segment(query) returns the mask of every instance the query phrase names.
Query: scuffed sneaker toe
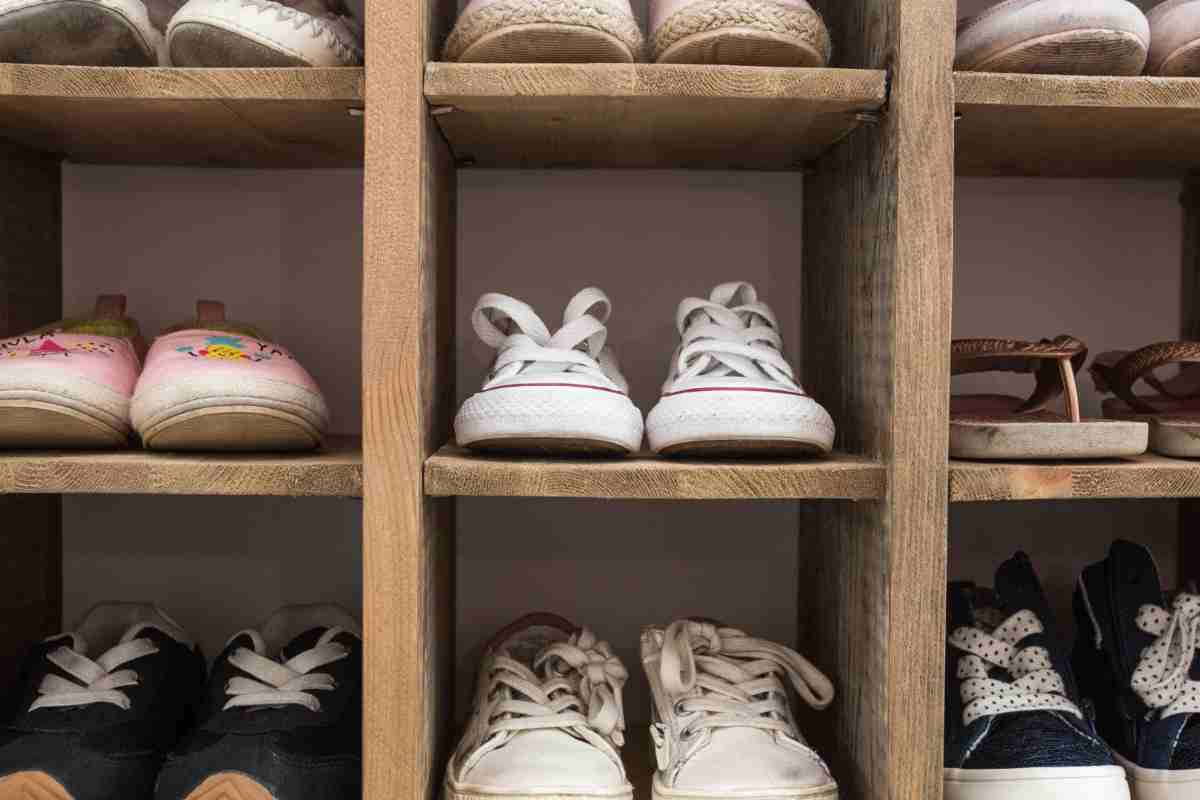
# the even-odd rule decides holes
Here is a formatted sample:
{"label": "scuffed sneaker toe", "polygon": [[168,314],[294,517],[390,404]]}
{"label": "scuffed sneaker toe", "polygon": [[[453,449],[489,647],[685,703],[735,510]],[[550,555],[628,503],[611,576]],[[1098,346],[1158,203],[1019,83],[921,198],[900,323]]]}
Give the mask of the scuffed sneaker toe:
{"label": "scuffed sneaker toe", "polygon": [[171,63],[176,66],[195,67],[344,67],[361,65],[363,61],[362,37],[356,22],[351,17],[333,15],[319,17],[270,0],[190,0],[173,18],[167,32],[167,49]]}

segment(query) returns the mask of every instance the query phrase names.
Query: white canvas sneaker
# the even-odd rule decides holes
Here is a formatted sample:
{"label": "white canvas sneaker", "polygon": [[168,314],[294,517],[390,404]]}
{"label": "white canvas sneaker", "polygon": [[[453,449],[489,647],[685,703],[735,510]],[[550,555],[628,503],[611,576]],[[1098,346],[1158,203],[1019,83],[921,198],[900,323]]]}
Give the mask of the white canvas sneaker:
{"label": "white canvas sneaker", "polygon": [[189,0],[172,19],[167,34],[167,48],[171,64],[180,67],[216,68],[297,67],[348,67],[362,65],[364,57],[363,27],[341,0],[287,0],[281,3],[270,0]]}
{"label": "white canvas sneaker", "polygon": [[613,351],[606,346],[607,331],[605,324],[611,312],[611,302],[602,290],[588,287],[577,294],[565,308],[562,327],[553,334],[529,305],[506,295],[491,293],[481,296],[472,314],[472,325],[481,339],[499,352],[481,390],[464,402],[454,422],[458,444],[477,450],[528,453],[625,454],[639,448],[643,432],[643,418],[628,396],[628,383],[620,372]]}
{"label": "white canvas sneaker", "polygon": [[836,428],[828,412],[802,389],[783,353],[776,317],[749,283],[735,282],[716,286],[708,300],[687,297],[679,305],[675,321],[682,341],[673,356],[661,400],[649,413],[646,423],[651,449],[664,455],[744,455],[748,454],[801,455],[825,454],[831,450]]}
{"label": "white canvas sneaker", "polygon": [[446,771],[444,800],[531,800],[535,798],[585,800],[632,800],[632,788],[626,777],[619,750],[625,740],[622,690],[628,675],[620,660],[586,628],[580,629],[554,614],[535,614],[524,617],[498,633],[484,653],[471,719]]}
{"label": "white canvas sneaker", "polygon": [[649,628],[642,634],[641,654],[653,697],[651,735],[657,762],[652,791],[654,800],[725,800],[815,798],[830,800],[837,798],[838,788],[823,760],[805,742],[795,723],[783,675],[808,705],[822,710],[832,702],[834,691],[830,681],[801,655],[779,644],[753,638],[738,630],[693,620],[679,620],[665,628]]}

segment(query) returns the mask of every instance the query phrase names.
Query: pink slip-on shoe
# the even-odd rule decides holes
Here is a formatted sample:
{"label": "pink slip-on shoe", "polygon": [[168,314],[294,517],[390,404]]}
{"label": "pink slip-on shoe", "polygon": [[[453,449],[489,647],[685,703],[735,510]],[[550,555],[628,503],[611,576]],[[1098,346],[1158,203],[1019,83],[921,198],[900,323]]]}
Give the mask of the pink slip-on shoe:
{"label": "pink slip-on shoe", "polygon": [[130,400],[140,367],[140,355],[145,351],[136,322],[125,317],[125,296],[109,295],[98,298],[93,316],[60,321],[28,333],[0,341],[0,448],[111,448],[126,445],[130,432],[129,414]]}
{"label": "pink slip-on shoe", "polygon": [[317,383],[294,356],[250,325],[226,321],[224,304],[212,301],[199,301],[196,320],[169,329],[154,342],[146,358],[146,364],[134,392],[131,411],[133,424],[148,449],[159,450],[293,451],[317,448],[328,425],[329,411]]}

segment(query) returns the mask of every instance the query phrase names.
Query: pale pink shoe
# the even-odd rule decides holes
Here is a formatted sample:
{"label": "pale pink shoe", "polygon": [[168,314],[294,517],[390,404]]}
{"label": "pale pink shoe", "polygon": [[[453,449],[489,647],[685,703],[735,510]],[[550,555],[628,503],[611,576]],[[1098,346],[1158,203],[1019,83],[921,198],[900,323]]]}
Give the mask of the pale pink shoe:
{"label": "pale pink shoe", "polygon": [[140,368],[139,354],[145,351],[136,322],[125,317],[125,296],[113,295],[99,297],[93,316],[61,321],[21,336],[0,340],[0,448],[108,448],[126,445],[130,434],[130,401]]}
{"label": "pale pink shoe", "polygon": [[642,60],[643,36],[628,0],[471,0],[461,14],[445,45],[444,58],[448,61],[481,62],[525,62],[624,63]]}
{"label": "pale pink shoe", "polygon": [[132,422],[147,448],[158,450],[304,451],[318,446],[328,425],[329,412],[322,394],[312,377],[287,350],[269,340],[253,326],[226,321],[224,304],[211,301],[199,301],[196,320],[167,330],[152,345],[132,399]]}
{"label": "pale pink shoe", "polygon": [[652,60],[662,63],[718,64],[793,67],[823,67],[829,63],[832,47],[829,33],[820,15],[804,0],[651,0],[650,12],[651,30],[650,43]]}
{"label": "pale pink shoe", "polygon": [[1200,77],[1200,0],[1166,0],[1148,12],[1151,34],[1151,46],[1146,70],[1148,74],[1172,77]]}

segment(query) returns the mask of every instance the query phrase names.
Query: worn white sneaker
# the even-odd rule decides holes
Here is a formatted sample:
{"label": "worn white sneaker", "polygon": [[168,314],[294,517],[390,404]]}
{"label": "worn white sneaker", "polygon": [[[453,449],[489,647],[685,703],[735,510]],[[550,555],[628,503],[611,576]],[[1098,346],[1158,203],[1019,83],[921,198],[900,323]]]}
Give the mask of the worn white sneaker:
{"label": "worn white sneaker", "polygon": [[830,681],[801,655],[779,644],[752,638],[740,631],[701,621],[679,620],[665,628],[647,628],[641,638],[641,654],[653,697],[651,736],[657,761],[652,793],[656,800],[837,799],[837,786],[823,760],[805,742],[795,723],[783,675],[808,705],[822,710],[832,702],[834,691]]}
{"label": "worn white sneaker", "polygon": [[625,741],[622,690],[628,675],[620,660],[586,628],[580,629],[554,614],[533,614],[519,620],[496,635],[483,656],[472,716],[446,772],[444,800],[530,800],[534,798],[631,800],[633,794],[618,751]]}
{"label": "worn white sneaker", "polygon": [[675,321],[682,341],[673,355],[669,374],[659,402],[647,416],[647,431],[652,449],[664,455],[743,455],[747,454],[808,455],[829,453],[836,429],[828,412],[803,391],[783,353],[776,317],[749,283],[735,282],[718,285],[707,300],[687,297],[679,305]]}
{"label": "worn white sneaker", "polygon": [[607,331],[605,324],[611,312],[611,302],[602,290],[590,287],[578,293],[565,308],[562,327],[553,335],[530,306],[509,296],[492,293],[481,296],[472,314],[473,327],[481,339],[498,351],[494,364],[480,391],[464,402],[454,422],[458,444],[478,450],[535,453],[625,454],[639,448],[644,428],[641,413],[628,397],[628,383],[620,372],[613,351],[606,346]]}
{"label": "worn white sneaker", "polygon": [[167,32],[167,48],[171,64],[180,67],[220,68],[291,67],[348,67],[362,65],[364,56],[362,26],[341,0],[288,0],[282,3],[271,0],[189,0],[172,19]]}

